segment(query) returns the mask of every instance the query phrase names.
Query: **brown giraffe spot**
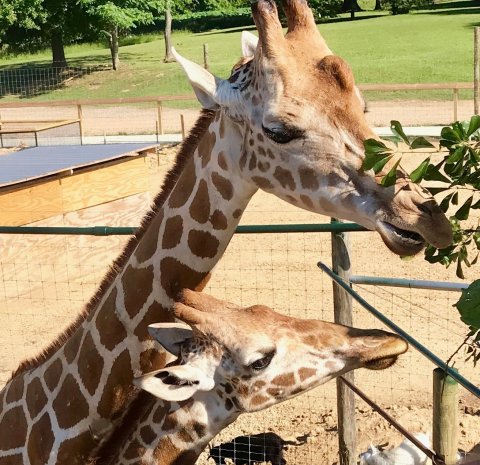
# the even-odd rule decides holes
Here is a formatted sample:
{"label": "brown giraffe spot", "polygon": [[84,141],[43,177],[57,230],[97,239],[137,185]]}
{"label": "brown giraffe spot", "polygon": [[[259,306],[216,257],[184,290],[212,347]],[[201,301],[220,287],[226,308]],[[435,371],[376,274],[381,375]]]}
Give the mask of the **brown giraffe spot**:
{"label": "brown giraffe spot", "polygon": [[68,374],[65,379],[52,405],[56,415],[60,428],[65,429],[72,427],[88,416],[89,412],[89,407],[87,402],[80,390],[78,383],[72,374]]}
{"label": "brown giraffe spot", "polygon": [[114,288],[103,305],[98,314],[96,320],[96,327],[99,333],[101,343],[107,350],[111,351],[126,338],[127,334],[125,327],[118,318],[116,312],[116,305],[117,289]]}
{"label": "brown giraffe spot", "polygon": [[63,350],[64,355],[66,360],[69,365],[74,361],[79,350],[84,330],[83,324],[75,332],[69,339],[66,343]]}
{"label": "brown giraffe spot", "polygon": [[194,451],[184,451],[180,453],[178,457],[171,462],[168,462],[172,465],[179,465],[194,464],[198,458],[198,454]]}
{"label": "brown giraffe spot", "polygon": [[225,136],[225,123],[224,118],[221,118],[220,121],[219,129],[219,133],[220,139],[223,139]]}
{"label": "brown giraffe spot", "polygon": [[207,222],[210,216],[210,202],[207,183],[204,179],[200,180],[198,188],[194,198],[190,206],[189,210],[191,217],[199,223],[203,224]]}
{"label": "brown giraffe spot", "polygon": [[332,361],[329,361],[325,363],[325,368],[331,372],[336,372],[338,368],[338,367],[336,363]]}
{"label": "brown giraffe spot", "polygon": [[161,284],[167,294],[170,298],[174,299],[182,289],[186,288],[191,289],[195,289],[202,281],[208,273],[204,272],[198,272],[193,270],[188,266],[183,264],[176,259],[171,257],[166,257],[160,262]]}
{"label": "brown giraffe spot", "polygon": [[51,421],[48,413],[45,413],[34,425],[31,430],[28,441],[27,450],[31,465],[42,465],[47,464],[55,439],[52,429]]}
{"label": "brown giraffe spot", "polygon": [[60,359],[57,358],[46,370],[44,374],[44,380],[49,390],[50,390],[52,393],[57,386],[63,371],[63,365]]}
{"label": "brown giraffe spot", "polygon": [[199,257],[204,258],[214,258],[218,251],[218,248],[220,244],[217,238],[207,231],[191,230],[188,236],[188,245],[193,254]]}
{"label": "brown giraffe spot", "polygon": [[273,160],[274,158],[275,160],[275,157],[273,153],[270,149],[267,149],[267,154],[269,158]]}
{"label": "brown giraffe spot", "polygon": [[199,423],[200,422],[193,422],[189,423],[189,425],[195,432],[198,438],[201,438],[205,436],[207,428],[207,425]]}
{"label": "brown giraffe spot", "polygon": [[266,156],[266,152],[265,149],[261,146],[258,147],[258,152],[261,156],[265,157]]}
{"label": "brown giraffe spot", "polygon": [[267,384],[263,381],[261,380],[257,380],[259,381],[256,381],[253,385],[254,388],[258,388],[259,389],[265,386]]}
{"label": "brown giraffe spot", "polygon": [[215,113],[215,117],[214,121],[217,122],[219,121],[221,115],[221,111],[216,111]]}
{"label": "brown giraffe spot", "polygon": [[140,322],[137,326],[134,331],[135,336],[142,342],[150,339],[150,336],[148,332],[148,326],[151,324],[156,323],[160,321],[165,322],[174,322],[174,317],[172,312],[165,308],[160,304],[156,301],[154,301],[149,308]]}
{"label": "brown giraffe spot", "polygon": [[270,163],[266,162],[259,161],[258,163],[258,167],[260,171],[265,173],[266,172],[270,169]]}
{"label": "brown giraffe spot", "polygon": [[219,389],[217,389],[216,392],[218,396],[222,399],[223,399],[224,395],[222,391]]}
{"label": "brown giraffe spot", "polygon": [[227,179],[222,176],[216,172],[212,172],[212,179],[213,183],[223,199],[227,200],[231,200],[233,197],[234,191],[232,183]]}
{"label": "brown giraffe spot", "polygon": [[227,382],[224,387],[226,394],[231,394],[233,392],[233,388],[231,384]]}
{"label": "brown giraffe spot", "polygon": [[61,444],[58,450],[56,465],[80,465],[90,463],[90,451],[94,449],[97,445],[90,431],[86,431],[78,436],[64,441]]}
{"label": "brown giraffe spot", "polygon": [[267,179],[262,177],[254,176],[253,178],[252,176],[252,181],[258,186],[263,189],[271,189],[274,187],[272,183]]}
{"label": "brown giraffe spot", "polygon": [[168,203],[171,208],[179,208],[183,206],[187,201],[190,197],[194,188],[196,175],[195,170],[195,164],[193,156],[186,165],[184,170],[177,182],[174,189],[171,194]]}
{"label": "brown giraffe spot", "polygon": [[228,164],[226,158],[225,152],[224,151],[220,151],[218,155],[218,166],[224,170],[228,170]]}
{"label": "brown giraffe spot", "polygon": [[259,142],[263,142],[264,140],[264,136],[260,133],[257,134],[257,139]]}
{"label": "brown giraffe spot", "polygon": [[182,428],[178,433],[177,436],[180,440],[187,443],[191,443],[195,441],[194,440],[192,436],[186,430]]}
{"label": "brown giraffe spot", "polygon": [[254,146],[255,142],[253,138],[252,138],[250,139],[249,140],[249,144],[252,148]]}
{"label": "brown giraffe spot", "polygon": [[147,373],[163,368],[165,365],[166,357],[166,353],[152,348],[153,349],[148,349],[142,352],[140,356],[140,368],[143,373]]}
{"label": "brown giraffe spot", "polygon": [[281,396],[281,390],[278,388],[268,388],[266,391],[269,395],[276,398],[280,396]]}
{"label": "brown giraffe spot", "polygon": [[162,422],[163,420],[168,414],[170,410],[170,405],[165,402],[159,406],[155,412],[153,416],[153,422],[158,424]]}
{"label": "brown giraffe spot", "polygon": [[176,418],[175,414],[167,414],[164,419],[164,421],[162,425],[162,430],[165,431],[170,431],[176,428],[178,423],[176,419]]}
{"label": "brown giraffe spot", "polygon": [[332,212],[336,209],[335,208],[332,203],[325,199],[321,198],[319,202],[320,206],[321,209],[325,212]]}
{"label": "brown giraffe spot", "polygon": [[135,252],[135,255],[139,263],[142,263],[151,258],[155,253],[158,247],[158,238],[161,225],[163,221],[164,215],[164,211],[162,210],[157,213],[155,217],[151,222],[149,226],[141,240]]}
{"label": "brown giraffe spot", "polygon": [[230,398],[227,398],[225,402],[225,407],[227,411],[228,411],[232,410],[233,406],[233,403]]}
{"label": "brown giraffe spot", "polygon": [[304,367],[305,368],[300,368],[298,372],[301,383],[302,382],[306,379],[307,379],[313,376],[317,373],[317,370],[312,368],[308,368]]}
{"label": "brown giraffe spot", "polygon": [[305,195],[301,195],[300,198],[301,201],[309,208],[313,209],[313,203],[311,199],[307,196]]}
{"label": "brown giraffe spot", "polygon": [[291,391],[290,395],[294,396],[298,394],[302,393],[304,388],[300,387],[297,388],[292,391]]}
{"label": "brown giraffe spot", "polygon": [[317,175],[313,169],[307,167],[299,168],[300,181],[303,188],[308,189],[314,191],[318,190],[319,186],[319,183]]}
{"label": "brown giraffe spot", "polygon": [[215,210],[211,216],[210,221],[212,225],[215,230],[226,230],[228,226],[228,221],[225,215],[219,210]]}
{"label": "brown giraffe spot", "polygon": [[181,241],[183,233],[183,220],[181,216],[178,215],[167,219],[162,240],[162,249],[171,249],[177,246]]}
{"label": "brown giraffe spot", "polygon": [[130,264],[122,277],[122,281],[124,292],[125,309],[131,318],[134,318],[143,307],[153,289],[153,281],[154,277],[153,270],[153,265],[143,268],[134,269]]}
{"label": "brown giraffe spot", "polygon": [[289,372],[291,373],[287,373],[280,375],[276,376],[271,382],[272,384],[280,386],[291,386],[295,384],[295,377],[293,372]]}
{"label": "brown giraffe spot", "polygon": [[134,439],[130,444],[123,455],[123,459],[124,458],[128,460],[135,459],[135,458],[143,456],[146,450],[139,442],[137,439]]}
{"label": "brown giraffe spot", "polygon": [[252,151],[252,152],[249,163],[249,170],[251,171],[255,169],[257,165],[257,159],[255,154],[256,153]]}
{"label": "brown giraffe spot", "polygon": [[22,454],[14,454],[16,455],[11,455],[0,457],[0,465],[24,465],[23,456]]}
{"label": "brown giraffe spot", "polygon": [[4,414],[1,422],[0,423],[0,450],[6,451],[24,446],[27,434],[27,422],[25,413],[23,410],[22,406],[18,406],[11,409]]}
{"label": "brown giraffe spot", "polygon": [[12,380],[9,385],[7,393],[5,399],[7,404],[19,401],[23,397],[24,389],[24,381],[23,376],[19,375]]}
{"label": "brown giraffe spot", "polygon": [[250,402],[250,405],[255,406],[261,405],[270,400],[269,397],[264,396],[260,395],[257,395],[253,397]]}
{"label": "brown giraffe spot", "polygon": [[123,409],[131,394],[135,389],[133,386],[133,372],[131,366],[131,359],[127,348],[117,358],[113,364],[101,398],[96,411],[104,418],[115,418]]}
{"label": "brown giraffe spot", "polygon": [[94,394],[99,384],[104,365],[104,360],[100,355],[96,347],[90,332],[85,337],[79,357],[78,366],[78,370],[81,380],[91,396]]}
{"label": "brown giraffe spot", "polygon": [[238,395],[241,397],[247,397],[249,394],[249,389],[248,385],[244,384],[240,384],[237,388]]}
{"label": "brown giraffe spot", "polygon": [[279,166],[277,166],[273,175],[275,179],[277,179],[283,188],[289,187],[288,188],[293,191],[295,190],[295,182],[292,174],[290,171]]}
{"label": "brown giraffe spot", "polygon": [[241,156],[239,161],[239,165],[241,172],[245,168],[247,160],[247,153],[248,152],[244,151]]}
{"label": "brown giraffe spot", "polygon": [[38,415],[46,404],[48,400],[41,383],[40,379],[36,376],[28,385],[26,395],[26,402],[28,410],[30,414],[30,418],[33,419]]}
{"label": "brown giraffe spot", "polygon": [[199,144],[198,148],[198,152],[202,159],[202,166],[204,169],[210,160],[212,152],[216,142],[216,133],[207,133],[202,139]]}
{"label": "brown giraffe spot", "polygon": [[236,219],[240,218],[241,214],[242,216],[243,210],[239,209],[237,209],[233,212],[232,216]]}
{"label": "brown giraffe spot", "polygon": [[236,409],[240,411],[242,410],[242,407],[240,403],[236,397],[235,397],[231,398],[231,399]]}
{"label": "brown giraffe spot", "polygon": [[287,201],[293,204],[297,204],[297,199],[289,195],[287,195],[285,196]]}
{"label": "brown giraffe spot", "polygon": [[145,444],[150,445],[155,439],[157,437],[155,433],[152,428],[148,425],[144,426],[140,429],[140,435],[142,439],[142,440]]}

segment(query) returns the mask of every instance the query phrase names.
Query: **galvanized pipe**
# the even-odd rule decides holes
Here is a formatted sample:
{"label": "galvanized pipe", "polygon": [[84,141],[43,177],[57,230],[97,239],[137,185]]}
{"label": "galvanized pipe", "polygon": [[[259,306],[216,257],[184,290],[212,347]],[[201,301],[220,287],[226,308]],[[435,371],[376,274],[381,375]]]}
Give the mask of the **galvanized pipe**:
{"label": "galvanized pipe", "polygon": [[328,267],[323,263],[319,261],[318,267],[327,274],[353,297],[360,304],[388,327],[401,336],[410,344],[432,362],[437,366],[445,371],[454,379],[466,389],[478,398],[480,399],[480,389],[457,372],[450,367],[437,356],[402,329],[381,313],[366,301],[350,287],[351,286],[341,279]]}
{"label": "galvanized pipe", "polygon": [[461,291],[470,285],[467,283],[462,283],[440,282],[424,280],[413,280],[396,278],[361,276],[350,276],[350,283],[355,284],[376,285],[383,286],[409,288],[424,289],[450,291]]}

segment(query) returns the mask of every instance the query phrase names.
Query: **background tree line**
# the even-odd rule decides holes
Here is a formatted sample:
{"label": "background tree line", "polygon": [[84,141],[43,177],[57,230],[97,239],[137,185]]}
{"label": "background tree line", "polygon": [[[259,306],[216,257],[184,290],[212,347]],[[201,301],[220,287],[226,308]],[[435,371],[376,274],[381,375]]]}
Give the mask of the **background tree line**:
{"label": "background tree line", "polygon": [[[49,47],[52,51],[52,66],[61,68],[68,66],[63,46],[73,43],[107,40],[111,51],[113,69],[117,68],[119,63],[118,42],[119,37],[132,31],[161,30],[166,33],[166,61],[170,61],[169,49],[172,22],[178,21],[178,26],[185,29],[205,29],[210,25],[228,27],[253,24],[249,10],[251,0],[76,0],[0,0],[0,50],[4,53],[25,53]],[[360,9],[356,0],[310,0],[309,3],[316,15],[318,20],[332,18],[342,12],[352,11],[352,15]],[[411,9],[424,5],[434,0],[376,0],[376,9],[383,8],[391,10],[393,14],[406,13]]]}

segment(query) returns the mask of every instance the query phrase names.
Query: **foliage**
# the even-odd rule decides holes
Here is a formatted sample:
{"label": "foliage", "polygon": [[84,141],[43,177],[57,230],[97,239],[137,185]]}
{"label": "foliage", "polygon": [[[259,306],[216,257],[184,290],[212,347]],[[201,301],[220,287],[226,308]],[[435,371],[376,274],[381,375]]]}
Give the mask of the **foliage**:
{"label": "foliage", "polygon": [[418,9],[432,4],[435,2],[432,0],[381,0],[382,8],[389,10],[393,15],[402,14],[406,14],[415,9]]}
{"label": "foliage", "polygon": [[[436,182],[436,186],[440,183],[442,187],[425,187],[434,195],[444,195],[439,207],[445,212],[453,205],[456,213],[450,217],[453,233],[453,242],[449,247],[438,249],[430,245],[425,249],[425,259],[431,263],[441,263],[447,267],[456,262],[456,273],[459,278],[464,279],[463,266],[469,267],[477,263],[480,251],[480,227],[477,221],[476,227],[462,228],[462,223],[468,220],[471,210],[480,209],[480,116],[473,116],[469,122],[456,122],[451,126],[444,127],[441,132],[440,146],[448,150],[441,161],[435,164],[431,163],[431,157],[426,158],[410,175],[411,181],[418,183],[423,180]],[[469,326],[470,330],[462,346],[466,344],[468,357],[476,364],[480,357],[480,280],[476,280],[464,291],[461,298],[455,305],[460,313],[461,320]],[[376,174],[380,174],[387,163],[398,155],[397,150],[388,147],[381,141],[370,139],[364,142],[366,157],[363,163],[363,169],[368,170],[372,169]],[[386,138],[398,145],[401,140],[412,150],[435,147],[421,136],[411,141],[406,135],[399,121],[391,121],[392,137]],[[382,179],[382,184],[387,187],[395,184],[398,166],[401,157]],[[459,207],[459,193],[467,193],[467,198]],[[471,259],[472,250],[475,256]]]}

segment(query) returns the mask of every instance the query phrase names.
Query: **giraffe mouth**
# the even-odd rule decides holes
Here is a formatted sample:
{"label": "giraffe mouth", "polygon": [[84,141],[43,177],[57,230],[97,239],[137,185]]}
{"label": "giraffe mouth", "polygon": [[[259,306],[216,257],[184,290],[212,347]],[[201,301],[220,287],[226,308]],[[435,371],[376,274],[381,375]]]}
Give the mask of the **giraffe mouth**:
{"label": "giraffe mouth", "polygon": [[398,227],[387,221],[381,221],[378,226],[378,231],[388,248],[393,252],[399,255],[406,256],[410,256],[418,254],[426,245],[425,239],[418,233],[414,231]]}

